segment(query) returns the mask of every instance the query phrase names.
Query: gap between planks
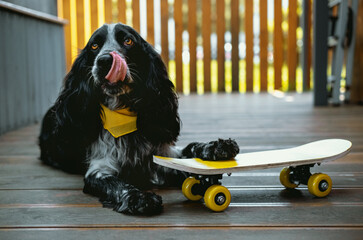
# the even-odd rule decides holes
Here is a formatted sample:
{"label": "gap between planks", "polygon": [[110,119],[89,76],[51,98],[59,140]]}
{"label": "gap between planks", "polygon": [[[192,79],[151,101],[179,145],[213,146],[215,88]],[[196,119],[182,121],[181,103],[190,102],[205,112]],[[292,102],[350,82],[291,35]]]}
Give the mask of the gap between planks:
{"label": "gap between planks", "polygon": [[[274,202],[256,203],[251,202],[247,203],[231,203],[228,207],[237,207],[241,208],[258,207],[270,208],[281,207],[302,207],[306,206],[311,207],[323,207],[328,205],[331,206],[340,206],[359,207],[363,206],[363,202],[331,202],[327,203],[319,202],[315,203],[307,202],[308,203],[302,202],[293,202],[295,203],[287,202]],[[17,209],[21,208],[30,209],[34,209],[57,208],[98,208],[102,207],[102,204],[0,204],[0,209],[3,208],[9,209],[10,208]],[[201,201],[200,204],[204,204]],[[164,204],[167,205],[169,204]]]}
{"label": "gap between planks", "polygon": [[157,224],[153,225],[123,225],[123,226],[111,224],[109,225],[105,224],[99,225],[97,224],[91,225],[71,225],[49,226],[44,225],[42,226],[16,226],[12,227],[4,226],[0,226],[0,231],[25,230],[91,230],[103,229],[114,230],[156,230],[179,229],[191,229],[200,230],[217,229],[224,230],[228,229],[253,230],[295,230],[309,228],[309,229],[334,230],[334,229],[341,230],[362,230],[363,224],[358,224],[348,225],[344,224],[340,225],[311,225],[305,224],[297,226],[298,225],[291,225],[287,224],[281,225],[278,224],[274,225],[263,226],[259,225],[227,225],[223,226],[219,225],[195,225],[197,224],[189,225],[184,224],[174,225],[161,225]]}

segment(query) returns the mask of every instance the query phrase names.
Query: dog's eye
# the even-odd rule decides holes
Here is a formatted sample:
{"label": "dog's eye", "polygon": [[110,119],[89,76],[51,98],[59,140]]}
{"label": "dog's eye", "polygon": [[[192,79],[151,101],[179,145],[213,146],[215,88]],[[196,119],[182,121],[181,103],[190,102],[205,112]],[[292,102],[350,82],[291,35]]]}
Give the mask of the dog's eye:
{"label": "dog's eye", "polygon": [[94,50],[97,50],[99,48],[98,44],[92,44],[91,48]]}
{"label": "dog's eye", "polygon": [[135,43],[129,38],[128,38],[124,41],[124,45],[129,46],[131,46]]}

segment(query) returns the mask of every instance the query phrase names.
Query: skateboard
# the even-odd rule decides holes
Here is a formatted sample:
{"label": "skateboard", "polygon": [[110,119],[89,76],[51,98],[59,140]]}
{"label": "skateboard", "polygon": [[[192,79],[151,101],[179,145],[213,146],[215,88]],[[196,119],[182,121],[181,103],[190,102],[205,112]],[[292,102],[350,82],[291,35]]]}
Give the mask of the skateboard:
{"label": "skateboard", "polygon": [[349,153],[352,145],[350,141],[342,139],[326,139],[291,148],[238,154],[234,159],[219,161],[208,161],[196,158],[186,158],[186,159],[155,156],[153,158],[154,163],[166,167],[190,173],[192,175],[184,181],[182,187],[182,192],[187,199],[194,201],[198,201],[204,197],[205,204],[210,210],[218,212],[223,211],[229,206],[231,199],[231,195],[229,191],[226,187],[222,186],[220,181],[224,173],[230,174],[242,171],[280,167],[284,167],[280,173],[280,181],[283,186],[289,189],[293,189],[297,187],[301,184],[307,185],[310,193],[317,197],[323,197],[328,196],[332,188],[332,180],[327,174],[319,173],[311,173],[310,168],[316,164],[320,165],[323,162],[332,161],[341,158]]}

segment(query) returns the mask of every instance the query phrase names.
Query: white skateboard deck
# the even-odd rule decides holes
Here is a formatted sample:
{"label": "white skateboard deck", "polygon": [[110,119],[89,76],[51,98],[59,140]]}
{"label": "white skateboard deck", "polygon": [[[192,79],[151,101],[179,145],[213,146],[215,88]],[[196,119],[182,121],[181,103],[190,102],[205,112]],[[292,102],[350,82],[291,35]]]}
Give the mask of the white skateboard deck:
{"label": "white skateboard deck", "polygon": [[191,158],[185,159],[156,156],[153,157],[153,161],[157,164],[167,167],[196,174],[207,175],[211,175],[236,172],[248,170],[263,169],[277,167],[281,167],[305,165],[335,160],[340,158],[348,154],[351,148],[352,144],[350,141],[342,139],[326,139],[287,149],[264,151],[238,154],[234,159],[224,161],[207,161],[196,158]]}

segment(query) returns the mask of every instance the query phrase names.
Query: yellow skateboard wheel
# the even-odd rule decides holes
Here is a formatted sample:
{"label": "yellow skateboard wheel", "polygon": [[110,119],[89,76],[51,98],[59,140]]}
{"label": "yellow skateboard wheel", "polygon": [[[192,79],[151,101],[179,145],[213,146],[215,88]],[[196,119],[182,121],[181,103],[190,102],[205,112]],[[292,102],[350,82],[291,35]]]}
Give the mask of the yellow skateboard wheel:
{"label": "yellow skateboard wheel", "polygon": [[291,169],[287,167],[286,167],[282,169],[280,173],[280,182],[283,186],[287,188],[292,189],[296,188],[299,185],[292,183],[291,183],[290,179],[290,175]]}
{"label": "yellow skateboard wheel", "polygon": [[218,212],[224,211],[229,205],[231,201],[231,195],[229,191],[226,187],[219,185],[211,185],[207,190],[205,194],[204,199],[206,206],[213,211]]}
{"label": "yellow skateboard wheel", "polygon": [[197,201],[201,199],[203,197],[200,195],[194,195],[192,192],[192,188],[195,184],[199,184],[201,182],[193,177],[189,177],[184,180],[182,187],[182,191],[185,197],[190,200],[193,201]]}
{"label": "yellow skateboard wheel", "polygon": [[316,173],[311,176],[310,177],[308,181],[308,189],[311,194],[317,197],[324,197],[328,195],[331,191],[332,187],[332,181],[330,177],[328,175],[320,173]]}

